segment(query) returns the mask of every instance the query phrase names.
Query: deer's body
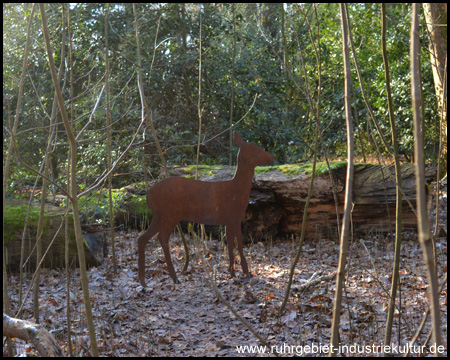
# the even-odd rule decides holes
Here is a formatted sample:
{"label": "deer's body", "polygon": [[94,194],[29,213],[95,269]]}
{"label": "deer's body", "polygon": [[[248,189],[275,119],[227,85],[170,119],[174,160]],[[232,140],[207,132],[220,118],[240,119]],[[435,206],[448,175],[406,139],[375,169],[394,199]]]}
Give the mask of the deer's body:
{"label": "deer's body", "polygon": [[179,177],[173,177],[165,179],[153,186],[147,193],[147,205],[153,212],[152,222],[148,230],[138,239],[139,267],[139,280],[145,287],[145,247],[149,239],[158,234],[158,238],[163,249],[170,275],[176,284],[178,280],[171,259],[168,244],[170,235],[176,224],[182,220],[208,225],[226,225],[227,244],[229,255],[229,268],[231,276],[234,276],[234,259],[233,250],[235,237],[237,240],[238,250],[240,254],[243,273],[247,276],[251,276],[243,251],[241,228],[241,223],[244,219],[248,204],[253,175],[256,166],[273,164],[274,157],[253,143],[247,143],[235,131],[234,136],[235,144],[239,146],[238,163],[236,174],[232,180],[217,182],[208,182]]}

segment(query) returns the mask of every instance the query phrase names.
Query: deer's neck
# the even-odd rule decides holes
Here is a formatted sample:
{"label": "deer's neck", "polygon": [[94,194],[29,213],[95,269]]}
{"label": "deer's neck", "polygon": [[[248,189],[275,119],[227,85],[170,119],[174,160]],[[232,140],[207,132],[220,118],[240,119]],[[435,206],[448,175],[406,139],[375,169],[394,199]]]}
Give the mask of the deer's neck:
{"label": "deer's neck", "polygon": [[237,186],[244,191],[244,190],[249,192],[251,188],[252,180],[252,179],[254,175],[254,171],[255,167],[244,163],[239,163],[239,159],[238,162],[236,173],[233,179]]}

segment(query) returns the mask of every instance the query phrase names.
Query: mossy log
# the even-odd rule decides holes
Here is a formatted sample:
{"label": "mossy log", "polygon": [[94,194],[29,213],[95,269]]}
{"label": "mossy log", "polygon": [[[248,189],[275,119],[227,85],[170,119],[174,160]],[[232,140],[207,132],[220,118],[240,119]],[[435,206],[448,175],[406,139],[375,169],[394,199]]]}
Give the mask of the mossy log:
{"label": "mossy log", "polygon": [[[265,167],[256,169],[245,221],[243,225],[244,240],[290,235],[301,235],[303,213],[311,177],[311,165],[302,166],[297,165]],[[368,164],[356,164],[355,169],[354,180],[352,217],[353,231],[355,235],[393,233],[395,228],[395,212],[396,200],[395,169],[393,165],[383,166]],[[312,196],[308,211],[308,219],[306,225],[306,239],[327,238],[338,239],[336,209],[330,176],[324,163],[318,163]],[[415,207],[416,201],[414,164],[401,164],[402,176],[403,203],[402,222],[404,231],[415,231],[417,227],[417,218],[410,204]],[[345,188],[346,162],[334,162],[332,166],[332,174],[337,195],[340,223],[342,220]],[[206,166],[201,168],[200,179],[206,181],[223,181],[233,178],[234,167],[210,168]],[[426,167],[426,183],[430,183],[436,175],[436,166],[432,164]],[[172,169],[172,175],[193,175],[191,167]]]}
{"label": "mossy log", "polygon": [[[42,238],[42,254],[48,251],[43,262],[43,267],[52,268],[59,268],[65,266],[65,233],[64,226],[60,226],[65,212],[64,208],[46,204],[45,210],[43,231]],[[18,271],[20,264],[22,236],[27,210],[27,206],[17,201],[7,201],[4,217],[4,241],[6,252],[7,268],[12,271]],[[87,266],[98,266],[101,262],[106,254],[106,245],[104,233],[99,229],[85,229],[83,232],[84,244],[84,248]],[[37,227],[40,209],[40,204],[34,202],[31,208],[25,242],[24,261],[26,269],[34,270],[36,266],[36,252],[35,247],[37,235]],[[73,221],[73,216],[69,212],[69,257],[70,265],[78,267],[78,260]]]}

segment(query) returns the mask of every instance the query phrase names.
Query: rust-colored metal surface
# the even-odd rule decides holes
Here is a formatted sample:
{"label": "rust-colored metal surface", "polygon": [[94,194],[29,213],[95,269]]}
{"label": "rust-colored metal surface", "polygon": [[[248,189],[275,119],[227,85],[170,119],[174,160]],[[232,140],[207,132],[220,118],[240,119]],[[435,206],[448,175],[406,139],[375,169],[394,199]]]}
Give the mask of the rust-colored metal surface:
{"label": "rust-colored metal surface", "polygon": [[147,206],[153,211],[153,218],[149,229],[138,238],[138,253],[139,281],[145,287],[145,248],[148,241],[154,236],[158,234],[158,239],[163,249],[169,272],[175,283],[179,283],[172,263],[168,244],[170,235],[176,224],[182,220],[208,225],[226,225],[227,246],[229,254],[229,270],[232,277],[234,277],[234,239],[237,239],[237,245],[240,256],[243,273],[247,276],[251,276],[243,251],[241,223],[244,219],[246,209],[248,205],[254,170],[256,166],[269,165],[273,164],[274,156],[263,150],[254,143],[247,143],[238,133],[234,132],[234,142],[240,149],[238,155],[237,170],[233,179],[228,181],[208,182],[180,177],[170,177],[161,181],[152,187],[146,194]]}

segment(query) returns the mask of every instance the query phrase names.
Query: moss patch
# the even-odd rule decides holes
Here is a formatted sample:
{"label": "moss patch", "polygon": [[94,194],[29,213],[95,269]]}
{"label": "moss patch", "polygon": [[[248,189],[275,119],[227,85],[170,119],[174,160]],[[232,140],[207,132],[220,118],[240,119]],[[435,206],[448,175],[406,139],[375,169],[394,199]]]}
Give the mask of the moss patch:
{"label": "moss patch", "polygon": [[[327,174],[329,173],[327,163],[325,162],[317,162],[316,165],[315,171],[315,175],[316,177]],[[330,168],[331,170],[335,170],[342,167],[347,166],[347,161],[332,161],[334,162],[330,162]],[[313,165],[312,163],[309,164],[303,165],[305,175],[306,174],[312,175]]]}
{"label": "moss patch", "polygon": [[[313,166],[312,162],[307,164],[287,164],[271,166],[257,166],[255,169],[255,174],[262,174],[271,171],[277,171],[286,175],[287,176],[292,176],[304,174],[311,175]],[[209,176],[216,175],[218,170],[222,169],[223,165],[199,165],[199,174]],[[327,162],[317,162],[316,165],[315,176],[317,177],[323,175],[328,174]],[[196,165],[189,165],[181,169],[187,178],[195,178]],[[348,165],[346,161],[332,161],[330,164],[330,169],[335,170]],[[373,164],[355,163],[355,166],[364,165],[371,165]]]}
{"label": "moss patch", "polygon": [[127,185],[119,189],[112,189],[112,192],[119,192],[126,193],[129,186],[134,186],[135,188],[142,189],[146,189],[148,186],[148,182],[144,181],[139,181],[141,182],[135,182]]}
{"label": "moss patch", "polygon": [[[282,165],[270,166],[256,167],[255,172],[257,174],[265,173],[269,171],[274,170],[282,173],[288,176],[293,176],[303,174],[312,175],[313,164],[311,163],[302,165],[298,164],[286,164]],[[323,175],[328,174],[328,167],[326,162],[316,162],[315,176],[317,177]],[[330,166],[331,170],[335,170],[342,167],[347,166],[347,161],[331,161]],[[374,164],[356,163],[355,162],[355,166],[366,165],[372,165]]]}
{"label": "moss patch", "polygon": [[274,170],[282,173],[287,175],[291,175],[291,176],[300,174],[304,172],[305,171],[301,171],[302,167],[301,165],[295,164],[283,164],[285,165],[267,166],[257,166],[255,169],[255,174],[259,174],[268,172],[272,170]]}
{"label": "moss patch", "polygon": [[[207,176],[215,174],[215,170],[219,170],[224,167],[220,165],[199,165],[198,167],[199,171],[199,175],[207,175]],[[196,165],[190,165],[188,166],[183,168],[182,171],[188,176],[185,176],[189,178],[193,178],[195,177],[196,169]]]}
{"label": "moss patch", "polygon": [[[17,232],[22,232],[24,227],[27,211],[27,205],[14,206],[12,205],[5,205],[4,221],[3,240],[6,246],[9,241],[14,238]],[[37,229],[38,219],[39,221],[40,207],[38,206],[32,206],[30,209],[30,213],[28,223],[28,225],[36,229]],[[51,215],[44,211],[43,236],[47,235],[49,222],[49,217],[54,216],[60,216],[56,214]]]}

